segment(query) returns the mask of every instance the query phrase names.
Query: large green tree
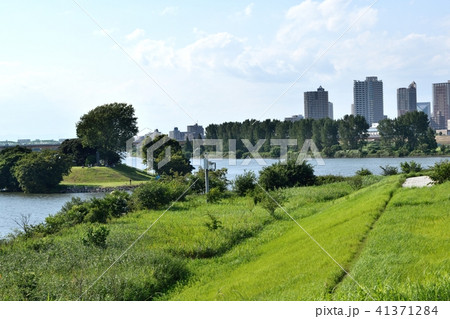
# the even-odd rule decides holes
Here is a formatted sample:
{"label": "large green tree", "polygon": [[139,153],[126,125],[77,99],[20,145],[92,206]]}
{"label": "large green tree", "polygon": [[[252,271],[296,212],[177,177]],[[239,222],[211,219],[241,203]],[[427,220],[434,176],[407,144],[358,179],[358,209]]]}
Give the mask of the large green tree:
{"label": "large green tree", "polygon": [[82,166],[86,164],[86,160],[93,157],[95,160],[96,151],[94,148],[88,147],[83,146],[82,142],[80,138],[73,139],[68,139],[62,142],[59,148],[60,152],[63,154],[71,156],[74,163],[78,166]]}
{"label": "large green tree", "polygon": [[369,128],[368,124],[364,117],[359,115],[345,115],[343,119],[338,121],[339,125],[338,129],[340,141],[343,149],[351,150],[354,149],[360,149],[366,142],[368,136],[367,132]]}
{"label": "large green tree", "polygon": [[46,150],[41,152],[31,153],[23,157],[18,161],[13,170],[14,175],[19,183],[20,188],[27,193],[45,193],[53,191],[62,180],[64,175],[69,174],[71,167],[71,158],[58,152]]}
{"label": "large green tree", "polygon": [[380,122],[378,128],[383,146],[393,150],[405,149],[406,152],[410,152],[414,150],[419,150],[426,153],[436,148],[437,146],[434,132],[430,127],[428,118],[425,113],[416,111],[412,112],[409,112],[395,119],[386,119]]}
{"label": "large green tree", "polygon": [[4,149],[0,153],[0,189],[5,189],[8,191],[21,191],[19,183],[14,175],[13,170],[16,165],[18,161],[31,152],[32,150],[19,146]]}
{"label": "large green tree", "polygon": [[[194,168],[190,163],[183,153],[180,144],[175,140],[167,137],[167,135],[161,135],[152,140],[144,141],[142,150],[144,164],[152,165],[152,169],[159,174],[173,175],[176,174],[185,175],[191,172]],[[167,155],[170,155],[170,160],[163,165],[158,165],[167,159]],[[149,156],[154,158],[152,164],[147,162]]]}
{"label": "large green tree", "polygon": [[114,103],[99,106],[82,116],[76,126],[77,136],[81,139],[83,146],[93,148],[99,151],[101,158],[108,164],[114,164],[120,161],[120,154],[126,150],[126,142],[138,133],[137,120],[133,106],[125,103]]}

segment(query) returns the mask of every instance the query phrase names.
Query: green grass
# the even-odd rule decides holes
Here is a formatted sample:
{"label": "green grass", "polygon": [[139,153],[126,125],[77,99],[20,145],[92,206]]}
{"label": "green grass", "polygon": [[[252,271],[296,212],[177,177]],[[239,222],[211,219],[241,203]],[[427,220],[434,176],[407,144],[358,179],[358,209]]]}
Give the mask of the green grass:
{"label": "green grass", "polygon": [[111,187],[127,185],[130,185],[130,178],[132,181],[132,185],[139,184],[151,180],[152,176],[143,171],[124,165],[118,165],[115,167],[93,167],[91,168],[73,167],[70,174],[63,179],[60,185],[67,186],[80,186]]}
{"label": "green grass", "polygon": [[[0,244],[0,300],[76,300],[142,233],[149,231],[80,299],[87,300],[323,300],[370,299],[280,208],[276,209],[274,218],[250,197],[230,197],[213,204],[206,204],[205,196],[189,195],[185,201],[176,203],[156,224],[149,228],[166,209],[134,212],[108,222],[107,226],[110,231],[105,249],[81,244],[90,224],[80,224],[44,238],[18,239],[9,243]],[[374,184],[355,191],[348,182],[282,190],[288,201],[282,206],[309,234],[365,287],[375,299],[448,299],[449,243],[447,232],[449,205],[448,183],[423,189],[400,189],[401,176],[395,176],[374,180]],[[207,227],[213,215],[221,224],[216,230]]]}
{"label": "green grass", "polygon": [[[450,204],[449,181],[447,183],[429,188],[402,189],[395,194],[387,209],[367,239],[367,243],[359,258],[352,269],[353,275],[357,277],[362,285],[368,288],[375,299],[394,300],[450,300],[450,258],[449,254],[450,248],[449,226],[450,220]],[[352,281],[347,278],[339,287],[335,295],[335,299],[365,299]]]}
{"label": "green grass", "polygon": [[[182,287],[169,297],[174,300],[314,300],[329,299],[329,295],[344,273],[291,219],[285,222],[274,225],[261,236],[247,243],[247,247],[236,247],[230,255],[200,266],[196,276],[191,279],[190,283]],[[381,183],[323,205],[323,188],[290,189],[292,201],[287,206],[289,212],[300,224],[312,236],[343,266],[347,267],[351,264],[372,224],[382,212],[392,193],[398,185],[395,178],[390,178]],[[308,193],[316,189],[319,202],[303,207],[302,203],[308,202]],[[228,261],[230,257],[238,259],[245,257],[249,261],[241,264]],[[342,189],[344,183],[329,185],[325,188],[336,190]]]}

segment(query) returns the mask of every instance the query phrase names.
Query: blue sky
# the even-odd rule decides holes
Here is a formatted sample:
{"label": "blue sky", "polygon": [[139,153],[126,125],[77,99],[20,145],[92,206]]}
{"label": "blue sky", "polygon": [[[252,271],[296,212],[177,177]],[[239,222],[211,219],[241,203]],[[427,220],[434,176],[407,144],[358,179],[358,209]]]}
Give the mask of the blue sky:
{"label": "blue sky", "polygon": [[[295,114],[303,114],[303,92],[315,90],[321,85],[327,90],[335,108],[335,117],[339,118],[351,111],[353,80],[363,80],[367,76],[378,76],[384,83],[385,115],[396,116],[396,89],[416,81],[418,86],[418,101],[431,101],[431,84],[450,80],[450,6],[447,0],[379,0],[372,6],[375,0],[275,1],[137,1],[76,0],[89,14],[126,52],[131,59],[71,0],[57,1],[17,1],[7,0],[0,3],[0,140],[26,138],[63,138],[75,136],[75,124],[84,113],[99,105],[114,102],[127,102],[135,107],[141,129],[157,129],[167,132],[177,125],[183,131],[187,125],[197,122],[202,125],[248,119],[282,118]],[[159,82],[158,87],[150,77]]]}

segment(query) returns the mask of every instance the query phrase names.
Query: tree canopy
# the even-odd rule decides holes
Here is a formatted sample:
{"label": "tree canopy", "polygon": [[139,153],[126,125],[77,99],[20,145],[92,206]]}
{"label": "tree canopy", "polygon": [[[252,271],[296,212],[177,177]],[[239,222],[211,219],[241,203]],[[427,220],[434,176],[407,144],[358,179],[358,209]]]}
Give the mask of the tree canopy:
{"label": "tree canopy", "polygon": [[76,125],[76,129],[77,135],[81,140],[84,147],[89,147],[98,150],[101,158],[108,164],[114,164],[120,161],[120,153],[126,151],[126,142],[131,138],[138,133],[137,120],[133,106],[125,103],[112,103],[99,106],[82,116],[80,120]]}
{"label": "tree canopy", "polygon": [[[163,144],[153,150],[153,154],[149,154],[153,157],[152,169],[159,174],[173,175],[176,174],[184,175],[191,172],[194,168],[183,153],[180,144],[175,140],[167,137],[167,135],[161,135],[152,140],[144,141],[142,150],[144,164],[151,165],[147,161],[147,154],[149,149],[158,142]],[[170,160],[160,167],[157,166],[165,159],[168,154],[170,156]]]}
{"label": "tree canopy", "polygon": [[380,122],[378,128],[381,138],[381,142],[385,147],[396,150],[403,150],[403,155],[407,155],[410,151],[417,150],[426,153],[436,148],[437,144],[435,138],[435,133],[429,125],[429,121],[426,113],[414,111],[415,112],[409,112],[395,119],[386,119]]}
{"label": "tree canopy", "polygon": [[71,167],[71,158],[56,151],[46,151],[30,153],[20,159],[14,167],[13,173],[17,180],[21,189],[27,193],[44,193],[53,191],[62,180],[64,175],[69,174]]}
{"label": "tree canopy", "polygon": [[5,189],[8,191],[21,191],[18,180],[17,179],[14,174],[14,168],[19,160],[31,152],[32,150],[19,146],[4,149],[0,153],[0,189]]}
{"label": "tree canopy", "polygon": [[82,166],[88,164],[95,164],[95,159],[96,151],[94,148],[88,147],[83,146],[82,141],[79,137],[74,139],[68,139],[62,142],[59,148],[60,152],[63,154],[71,156],[74,164],[78,166]]}

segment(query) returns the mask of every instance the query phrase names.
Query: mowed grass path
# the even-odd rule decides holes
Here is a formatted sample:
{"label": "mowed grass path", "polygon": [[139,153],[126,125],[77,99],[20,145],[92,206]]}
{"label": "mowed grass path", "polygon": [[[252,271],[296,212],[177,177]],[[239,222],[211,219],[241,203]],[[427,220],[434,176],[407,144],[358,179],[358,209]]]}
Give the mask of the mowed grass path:
{"label": "mowed grass path", "polygon": [[118,165],[115,167],[93,167],[89,168],[85,167],[73,167],[70,174],[63,179],[61,185],[67,186],[74,185],[72,186],[110,187],[128,185],[130,185],[130,179],[134,185],[142,183],[151,180],[152,176],[143,171],[124,165]]}
{"label": "mowed grass path", "polygon": [[[209,261],[197,266],[196,276],[185,286],[176,291],[169,298],[173,300],[322,300],[331,299],[335,288],[346,273],[297,225],[291,220],[286,220],[283,230],[278,224],[267,231],[279,231],[278,235],[265,242],[251,241],[247,247],[238,247],[227,256]],[[330,205],[305,218],[301,198],[291,198],[287,208],[289,212],[314,239],[346,269],[350,269],[353,261],[363,247],[365,238],[378,218],[384,211],[395,190],[399,188],[399,176],[385,179],[381,182],[336,200]],[[233,258],[250,260],[244,263],[232,262]],[[362,281],[364,274],[354,276],[357,281]],[[293,196],[302,196],[293,192]],[[277,213],[283,216],[283,211]]]}
{"label": "mowed grass path", "polygon": [[[374,298],[385,300],[450,300],[450,273],[450,182],[428,188],[402,189],[396,193],[374,229],[368,237],[366,246],[352,269],[352,274],[361,280],[362,284],[370,289]],[[352,281],[347,278],[338,288],[334,297],[338,299],[354,300],[365,299]]]}

